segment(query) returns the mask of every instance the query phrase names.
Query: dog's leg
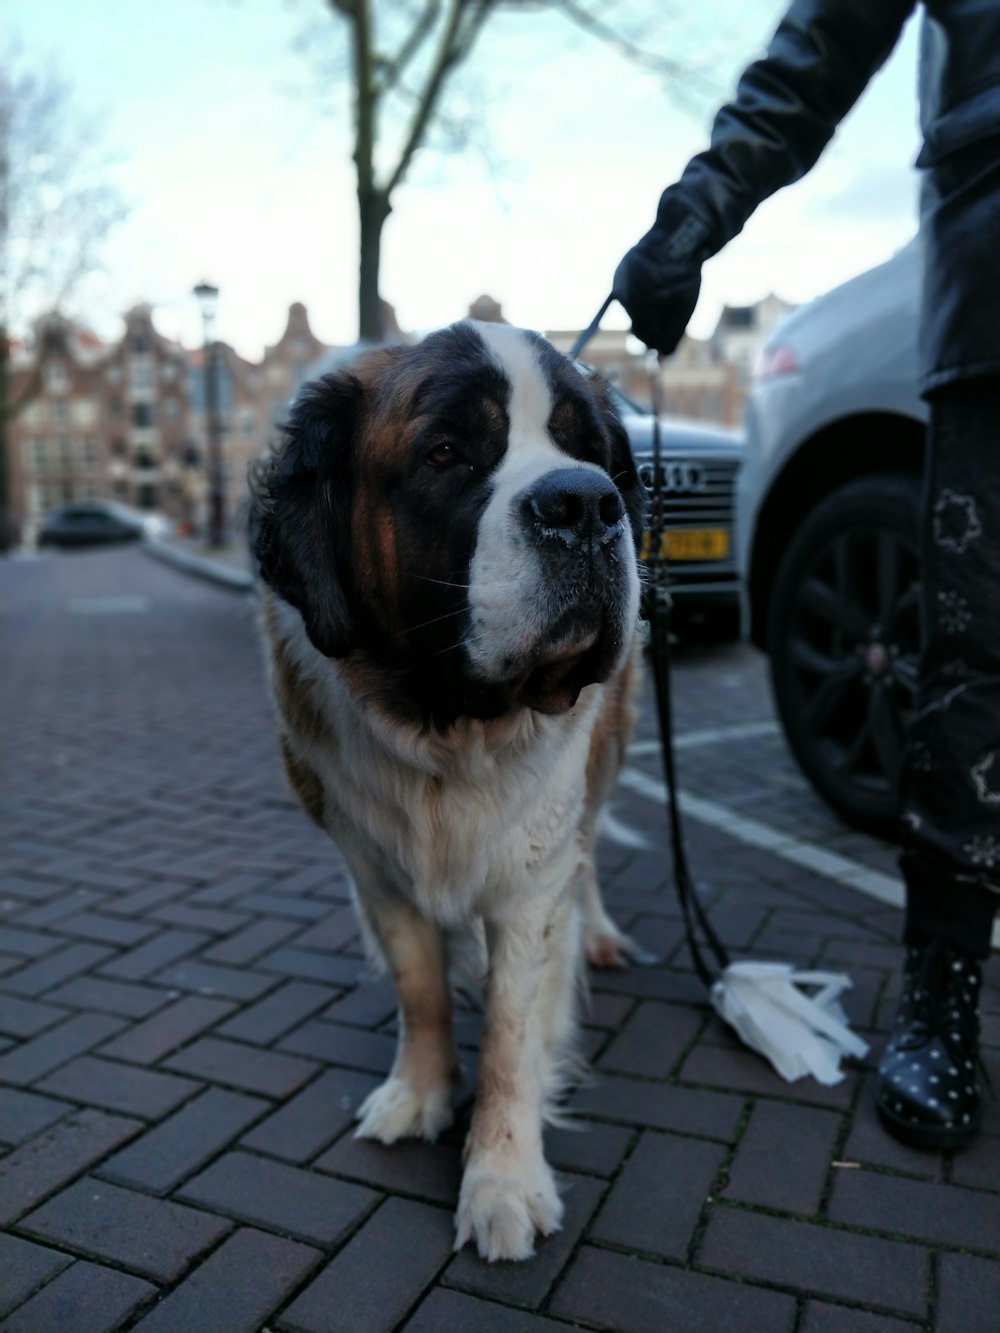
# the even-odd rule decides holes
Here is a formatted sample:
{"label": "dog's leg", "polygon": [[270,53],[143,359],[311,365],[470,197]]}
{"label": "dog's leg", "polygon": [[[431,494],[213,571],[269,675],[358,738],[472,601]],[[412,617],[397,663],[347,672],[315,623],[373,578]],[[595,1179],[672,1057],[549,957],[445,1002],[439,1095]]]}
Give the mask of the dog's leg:
{"label": "dog's leg", "polygon": [[456,1222],[456,1249],[474,1237],[481,1256],[489,1261],[525,1259],[532,1255],[535,1231],[547,1235],[559,1229],[563,1211],[551,1169],[543,1158],[542,1127],[546,1103],[557,1090],[561,1051],[557,1048],[567,1041],[572,1024],[571,1007],[579,945],[571,883],[567,887],[556,899],[520,898],[510,916],[489,925],[490,974],[476,1104],[466,1148],[466,1161]]}
{"label": "dog's leg", "polygon": [[602,707],[592,734],[587,767],[587,789],[579,830],[581,853],[577,884],[584,925],[584,946],[587,959],[593,966],[601,968],[623,968],[638,951],[633,941],[618,928],[605,909],[599,887],[595,862],[596,825],[600,810],[614,790],[633,728],[635,710],[634,699],[639,673],[640,654],[635,646],[630,656],[605,690]]}
{"label": "dog's leg", "polygon": [[399,1000],[399,1033],[396,1057],[389,1078],[369,1095],[359,1109],[356,1137],[377,1139],[388,1144],[404,1137],[418,1137],[433,1141],[453,1120],[450,1100],[452,1088],[458,1079],[458,1063],[452,1028],[451,998],[446,979],[445,949],[441,931],[401,896],[382,893],[361,898],[361,909],[393,976]]}
{"label": "dog's leg", "polygon": [[577,879],[579,899],[583,915],[584,929],[584,947],[587,960],[593,966],[599,968],[626,968],[636,947],[630,937],[620,930],[605,909],[599,887],[594,858],[592,830],[584,830],[583,835],[585,843],[580,862]]}

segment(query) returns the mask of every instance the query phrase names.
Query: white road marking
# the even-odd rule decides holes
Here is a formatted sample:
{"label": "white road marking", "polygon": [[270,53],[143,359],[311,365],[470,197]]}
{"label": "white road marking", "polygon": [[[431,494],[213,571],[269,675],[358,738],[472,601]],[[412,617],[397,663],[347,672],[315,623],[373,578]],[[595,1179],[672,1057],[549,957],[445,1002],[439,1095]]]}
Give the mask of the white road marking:
{"label": "white road marking", "polygon": [[[674,746],[676,750],[688,749],[728,741],[781,734],[779,724],[772,720],[759,721],[698,730],[680,734],[674,737]],[[660,753],[660,739],[650,739],[632,743],[629,748],[629,753],[633,755]]]}
{"label": "white road marking", "polygon": [[[752,846],[893,907],[901,908],[904,903],[902,879],[873,870],[862,863],[741,814],[729,807],[694,796],[680,793],[679,804],[682,814],[718,830],[748,846]],[[639,796],[663,806],[667,798],[667,789],[663,782],[631,767],[626,767],[619,776],[619,785]],[[1000,948],[1000,920],[993,929],[993,945]],[[607,831],[614,837],[614,825]]]}
{"label": "white road marking", "polygon": [[598,818],[598,830],[601,837],[606,838],[621,846],[635,850],[650,850],[652,843],[647,835],[631,826],[617,815],[612,807],[606,806],[601,811]]}

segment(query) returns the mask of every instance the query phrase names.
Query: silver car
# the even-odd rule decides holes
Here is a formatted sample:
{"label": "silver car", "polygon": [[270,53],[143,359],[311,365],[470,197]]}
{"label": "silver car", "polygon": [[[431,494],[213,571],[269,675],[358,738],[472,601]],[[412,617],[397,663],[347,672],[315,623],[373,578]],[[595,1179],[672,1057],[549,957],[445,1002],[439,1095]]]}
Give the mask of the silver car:
{"label": "silver car", "polygon": [[888,836],[895,835],[898,818],[898,777],[904,736],[913,703],[919,642],[917,524],[927,411],[916,386],[921,251],[916,240],[890,259],[795,312],[776,330],[763,349],[747,409],[745,454],[737,492],[737,548],[746,623],[752,641],[768,653],[776,707],[793,753],[818,792],[853,825]]}

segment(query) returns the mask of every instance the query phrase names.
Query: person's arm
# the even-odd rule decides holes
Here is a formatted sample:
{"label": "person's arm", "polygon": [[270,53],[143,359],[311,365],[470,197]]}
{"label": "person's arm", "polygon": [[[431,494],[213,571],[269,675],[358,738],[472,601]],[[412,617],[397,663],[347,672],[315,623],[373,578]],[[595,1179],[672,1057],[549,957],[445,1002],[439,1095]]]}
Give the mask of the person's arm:
{"label": "person's arm", "polygon": [[691,160],[677,183],[662,192],[654,226],[624,258],[615,275],[614,294],[630,314],[635,334],[650,346],[667,353],[676,346],[697,303],[701,265],[738,233],[759,204],[780,188],[801,178],[814,164],[838,126],[892,50],[916,0],[793,0],[763,57],[749,66],[741,77],[733,100],[717,112],[708,149]]}

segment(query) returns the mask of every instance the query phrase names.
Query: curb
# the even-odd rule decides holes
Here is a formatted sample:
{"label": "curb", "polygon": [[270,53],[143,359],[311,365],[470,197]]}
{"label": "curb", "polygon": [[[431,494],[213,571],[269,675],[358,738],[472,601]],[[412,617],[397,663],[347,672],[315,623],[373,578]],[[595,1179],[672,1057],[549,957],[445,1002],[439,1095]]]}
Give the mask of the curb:
{"label": "curb", "polygon": [[172,566],[238,592],[252,592],[256,582],[249,571],[241,570],[212,559],[180,550],[165,542],[155,539],[148,539],[141,543],[141,549],[154,558]]}

